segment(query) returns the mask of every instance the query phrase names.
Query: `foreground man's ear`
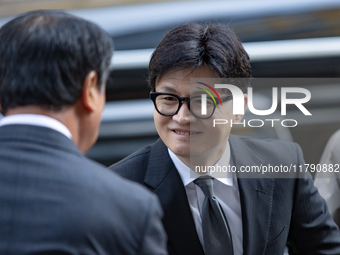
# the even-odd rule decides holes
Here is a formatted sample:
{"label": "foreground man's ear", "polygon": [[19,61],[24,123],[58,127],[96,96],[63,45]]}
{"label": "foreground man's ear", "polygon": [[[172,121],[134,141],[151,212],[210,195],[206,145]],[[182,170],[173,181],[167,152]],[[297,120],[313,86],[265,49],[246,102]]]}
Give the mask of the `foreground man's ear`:
{"label": "foreground man's ear", "polygon": [[100,90],[97,83],[98,83],[98,76],[97,72],[92,70],[86,76],[83,83],[83,89],[82,93],[81,98],[82,103],[85,109],[91,112],[92,112],[96,109],[97,105],[97,101],[99,98]]}

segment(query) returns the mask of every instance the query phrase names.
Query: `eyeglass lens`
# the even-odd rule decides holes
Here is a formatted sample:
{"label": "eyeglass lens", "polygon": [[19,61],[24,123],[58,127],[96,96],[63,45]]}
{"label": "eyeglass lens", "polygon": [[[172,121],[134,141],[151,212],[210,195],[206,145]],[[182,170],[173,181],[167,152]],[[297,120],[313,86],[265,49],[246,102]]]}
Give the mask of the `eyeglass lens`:
{"label": "eyeglass lens", "polygon": [[175,97],[170,95],[159,95],[156,97],[155,104],[159,112],[166,115],[171,115],[176,113],[179,105],[179,102],[178,98]]}

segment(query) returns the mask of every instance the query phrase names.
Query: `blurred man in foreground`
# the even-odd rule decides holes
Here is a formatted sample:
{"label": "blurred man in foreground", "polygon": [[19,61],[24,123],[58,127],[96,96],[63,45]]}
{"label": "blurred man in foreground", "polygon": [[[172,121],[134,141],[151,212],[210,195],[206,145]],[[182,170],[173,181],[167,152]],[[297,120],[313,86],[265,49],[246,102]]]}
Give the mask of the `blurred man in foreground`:
{"label": "blurred man in foreground", "polygon": [[[163,223],[168,236],[168,250],[170,255],[220,255],[224,254],[235,255],[282,255],[287,245],[291,254],[340,254],[340,239],[339,230],[329,215],[324,201],[319,195],[311,178],[275,178],[281,176],[241,173],[243,167],[267,164],[274,166],[303,165],[304,161],[300,147],[295,144],[277,140],[265,141],[230,135],[231,125],[213,125],[213,119],[222,119],[235,123],[240,122],[243,114],[233,114],[233,103],[236,99],[229,91],[221,88],[213,89],[215,82],[208,83],[212,80],[235,78],[235,85],[245,92],[241,78],[247,80],[251,75],[249,58],[235,34],[226,27],[203,27],[197,24],[187,24],[178,27],[169,32],[154,51],[149,64],[149,84],[152,91],[150,95],[155,105],[154,120],[160,138],[156,143],[143,148],[114,165],[110,168],[127,178],[143,184],[158,195],[165,213]],[[220,166],[236,170],[221,172],[216,177],[209,171],[197,172],[196,166],[203,170],[210,166]],[[247,106],[247,96],[241,95],[241,106]],[[207,93],[204,99],[202,90]]]}
{"label": "blurred man in foreground", "polygon": [[111,40],[99,27],[89,22],[65,13],[53,11],[37,11],[27,13],[9,22],[0,29],[0,99],[2,112],[5,116],[0,123],[0,254],[158,254],[166,254],[166,240],[161,221],[162,213],[157,197],[140,186],[125,180],[96,163],[86,158],[83,154],[93,145],[97,138],[101,115],[105,102],[105,90],[113,48]]}
{"label": "blurred man in foreground", "polygon": [[318,189],[320,194],[324,198],[327,203],[330,212],[334,220],[340,228],[340,128],[330,137],[327,143],[323,152],[319,164],[324,168],[330,169],[326,172],[317,172],[315,176],[315,185]]}

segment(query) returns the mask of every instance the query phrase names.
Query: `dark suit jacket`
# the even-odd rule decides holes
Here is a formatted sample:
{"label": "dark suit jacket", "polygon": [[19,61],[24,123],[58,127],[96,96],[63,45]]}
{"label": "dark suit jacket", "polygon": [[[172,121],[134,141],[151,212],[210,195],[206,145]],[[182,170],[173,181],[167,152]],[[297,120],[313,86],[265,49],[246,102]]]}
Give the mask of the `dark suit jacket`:
{"label": "dark suit jacket", "polygon": [[4,255],[37,254],[125,254],[166,254],[166,239],[161,220],[162,212],[157,197],[143,187],[124,179],[108,170],[102,166],[88,159],[80,152],[72,141],[60,133],[51,129],[42,127],[21,125],[0,126],[0,254]]}
{"label": "dark suit jacket", "polygon": [[[319,195],[317,190],[314,186],[311,178],[296,179],[252,178],[238,178],[242,212],[243,230],[243,254],[248,255],[283,255],[286,244],[290,247],[290,254],[340,254],[340,241],[339,230],[332,220],[328,212],[324,201]],[[168,154],[167,148],[162,141],[158,140],[155,144],[145,147],[112,166],[110,168],[125,177],[143,184],[158,195],[165,213],[163,223],[168,236],[168,250],[170,255],[204,255],[203,251],[197,234],[184,187],[178,172]],[[301,150],[296,144],[279,141],[264,141],[238,137],[230,135],[230,142],[233,161],[238,170],[243,166],[266,164],[278,165],[282,164],[287,165],[293,164],[297,165],[304,164]],[[243,177],[239,173],[237,177]]]}

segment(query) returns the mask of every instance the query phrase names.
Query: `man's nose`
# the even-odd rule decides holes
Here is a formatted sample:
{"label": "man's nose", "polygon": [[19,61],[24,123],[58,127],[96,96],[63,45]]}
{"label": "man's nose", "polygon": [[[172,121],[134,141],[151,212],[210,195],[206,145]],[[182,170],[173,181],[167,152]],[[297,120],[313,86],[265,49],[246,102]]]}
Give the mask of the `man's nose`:
{"label": "man's nose", "polygon": [[187,103],[185,102],[183,102],[178,112],[172,118],[180,124],[187,124],[191,122],[195,122],[197,119],[192,115],[190,111]]}

